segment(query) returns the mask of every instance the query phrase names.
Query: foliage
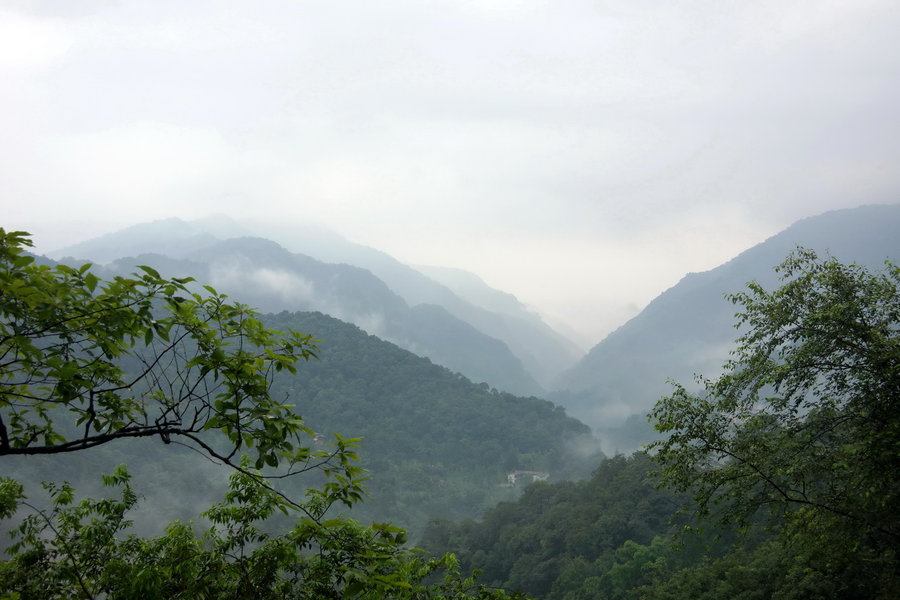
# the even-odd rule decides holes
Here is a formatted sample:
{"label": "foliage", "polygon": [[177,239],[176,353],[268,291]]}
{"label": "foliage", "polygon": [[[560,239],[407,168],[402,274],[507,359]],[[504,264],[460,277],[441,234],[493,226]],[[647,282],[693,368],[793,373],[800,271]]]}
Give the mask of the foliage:
{"label": "foliage", "polygon": [[[282,331],[295,330],[316,333],[318,359],[305,362],[296,375],[284,370],[274,376],[269,394],[278,399],[289,398],[303,417],[303,424],[321,435],[307,443],[315,451],[327,450],[335,432],[361,439],[358,465],[367,470],[365,502],[355,504],[349,514],[362,522],[386,520],[407,528],[411,540],[417,540],[429,519],[435,516],[456,520],[478,516],[498,502],[515,500],[523,489],[504,487],[509,470],[546,471],[554,481],[588,476],[598,462],[587,428],[556,406],[542,399],[517,397],[476,384],[447,369],[368,334],[353,325],[319,313],[285,313],[259,316],[266,327]],[[148,501],[135,521],[135,530],[148,534],[155,532],[144,523],[177,518],[188,519],[222,496],[228,478],[201,456],[173,444],[166,446],[147,439],[125,444],[101,446],[84,453],[20,457],[5,461],[6,473],[37,487],[41,480],[54,480],[61,468],[75,488],[92,496],[97,472],[109,472],[118,464],[125,461]],[[302,496],[307,485],[321,485],[323,479],[313,471],[302,477],[280,480],[278,486],[285,494]],[[175,485],[179,494],[167,493]]]}
{"label": "foliage", "polygon": [[515,596],[476,584],[473,578],[462,578],[453,555],[428,560],[403,547],[405,533],[400,529],[380,523],[365,527],[349,519],[324,519],[324,507],[339,499],[315,490],[304,505],[306,514],[289,532],[273,536],[263,525],[276,510],[288,511],[290,506],[282,496],[261,484],[260,474],[248,469],[234,473],[226,499],[203,514],[213,525],[198,536],[192,523],[172,522],[161,537],[149,538],[122,535],[128,530],[127,513],[136,507],[139,499],[131,487],[129,474],[122,466],[103,480],[119,490],[119,497],[75,502],[71,486],[46,484],[52,498],[52,509],[43,511],[24,500],[21,491],[4,479],[0,501],[18,503],[32,511],[13,533],[17,542],[11,547],[12,561],[0,564],[0,598],[74,598],[147,599],[242,598],[277,599],[376,598],[418,599],[439,598],[498,600]]}
{"label": "foliage", "polygon": [[[157,436],[167,443],[179,440],[229,463],[244,449],[255,447],[257,465],[306,464],[310,457],[303,446],[295,448],[302,436],[310,433],[290,406],[274,401],[268,392],[274,372],[295,370],[295,361],[314,355],[310,337],[295,332],[281,333],[265,328],[248,307],[231,303],[208,286],[201,293],[189,291],[190,279],[164,279],[147,265],[132,277],[101,281],[88,266],[41,265],[23,251],[32,244],[25,233],[0,231],[0,427],[0,455],[35,455],[83,450],[118,439]],[[225,451],[213,446],[203,433],[216,430],[228,441]]]}
{"label": "foliage", "polygon": [[302,386],[291,376],[280,376],[275,379],[272,392],[302,399],[307,422],[319,431],[342,431],[365,438],[367,449],[392,453],[383,460],[391,464],[403,456],[414,455],[433,463],[450,456],[457,456],[461,462],[476,463],[489,459],[496,464],[499,455],[502,470],[547,468],[562,458],[562,440],[589,436],[589,428],[565,414],[564,409],[545,400],[519,397],[492,389],[486,383],[476,384],[458,374],[362,331],[357,327],[319,313],[283,313],[262,318],[269,327],[314,331],[326,340],[318,348],[320,359],[304,368]]}
{"label": "foliage", "polygon": [[743,309],[737,316],[744,333],[724,375],[714,381],[705,381],[705,394],[695,395],[678,385],[672,395],[662,399],[651,414],[667,439],[653,444],[664,467],[662,481],[680,491],[692,490],[701,514],[716,508],[725,520],[743,523],[761,507],[785,523],[784,540],[798,549],[793,552],[836,589],[855,587],[854,595],[886,598],[900,590],[896,549],[900,534],[900,269],[889,262],[879,274],[799,249],[778,267],[784,283],[771,293],[753,282],[747,291],[729,297]]}
{"label": "foliage", "polygon": [[[577,482],[537,483],[531,485],[517,502],[500,504],[486,513],[481,522],[467,521],[456,524],[443,520],[432,520],[420,544],[425,548],[439,553],[452,550],[459,556],[463,569],[482,569],[485,582],[513,589],[519,589],[532,596],[554,599],[606,597],[597,595],[601,589],[611,590],[617,585],[628,586],[646,583],[643,579],[626,576],[624,566],[618,567],[617,573],[609,574],[617,563],[637,564],[623,557],[635,548],[652,545],[654,553],[661,547],[670,548],[669,541],[661,542],[673,531],[669,519],[683,499],[657,487],[655,478],[647,473],[656,467],[651,457],[638,452],[630,457],[618,456],[602,461],[589,480]],[[601,577],[606,577],[601,587],[596,587]]]}
{"label": "foliage", "polygon": [[[352,514],[357,520],[388,520],[408,528],[411,538],[417,539],[429,518],[438,515],[456,520],[478,515],[499,501],[516,499],[522,489],[499,487],[510,470],[548,471],[552,480],[586,476],[596,463],[596,455],[573,452],[579,439],[590,444],[590,431],[557,406],[537,398],[520,398],[470,381],[460,375],[368,334],[357,327],[319,313],[285,313],[255,317],[271,330],[315,332],[317,360],[305,362],[297,375],[285,369],[271,377],[270,397],[284,403],[287,397],[303,416],[302,425],[322,435],[317,440],[332,440],[335,432],[361,439],[365,451],[359,464],[368,471],[366,502],[355,504]],[[226,485],[225,478],[198,454],[158,444],[149,439],[128,444],[102,445],[87,453],[7,459],[5,472],[28,484],[38,486],[41,480],[53,480],[62,467],[74,486],[90,495],[98,471],[108,471],[124,460],[150,500],[136,521],[136,529],[144,533],[148,515],[189,519],[220,496]],[[291,495],[302,495],[307,485],[320,485],[323,480],[313,471],[306,477],[279,482],[279,488]],[[309,445],[313,453],[331,448],[326,444],[307,438],[305,445],[294,441],[297,450]],[[124,355],[126,373],[140,364]],[[162,491],[178,484],[180,493],[173,495]],[[169,376],[176,374],[173,364],[166,370]],[[153,257],[141,259],[156,267]],[[203,289],[195,283],[188,283],[190,289]],[[107,273],[100,266],[90,272]],[[132,351],[141,350],[139,339]],[[209,442],[218,451],[223,445]]]}

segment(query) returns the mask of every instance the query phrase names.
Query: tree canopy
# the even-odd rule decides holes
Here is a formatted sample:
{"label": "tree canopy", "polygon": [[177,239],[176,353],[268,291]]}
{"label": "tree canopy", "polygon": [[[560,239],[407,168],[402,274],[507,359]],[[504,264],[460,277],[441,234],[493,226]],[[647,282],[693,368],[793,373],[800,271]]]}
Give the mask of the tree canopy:
{"label": "tree canopy", "polygon": [[[303,462],[309,457],[296,451],[302,436],[310,433],[289,406],[269,396],[272,374],[282,370],[295,371],[296,360],[314,355],[311,337],[292,331],[284,333],[265,328],[250,308],[229,301],[210,287],[193,286],[192,278],[163,279],[151,266],[141,266],[139,274],[102,281],[86,266],[41,265],[23,251],[32,244],[25,233],[0,231],[0,427],[0,456],[59,453],[85,449],[118,439],[157,436],[165,442],[180,441],[231,464],[243,449],[256,447],[256,466]],[[203,433],[218,431],[226,444]]]}
{"label": "tree canopy", "polygon": [[[900,539],[900,268],[889,262],[877,274],[800,248],[778,267],[783,284],[772,292],[753,282],[747,290],[728,297],[742,309],[737,316],[742,335],[722,377],[703,381],[703,392],[694,394],[680,385],[650,413],[665,438],[651,445],[663,465],[662,480],[677,490],[692,491],[702,514],[714,509],[727,521],[744,522],[761,508],[785,523],[785,536],[806,548],[809,560],[844,586],[859,585],[874,597],[873,589],[898,589],[896,548]],[[856,577],[837,573],[851,563],[857,565]]]}

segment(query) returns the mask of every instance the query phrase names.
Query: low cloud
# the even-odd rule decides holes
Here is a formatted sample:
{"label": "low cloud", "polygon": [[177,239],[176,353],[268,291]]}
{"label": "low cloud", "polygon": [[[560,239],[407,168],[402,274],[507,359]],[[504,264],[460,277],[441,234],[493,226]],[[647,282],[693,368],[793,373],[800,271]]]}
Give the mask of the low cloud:
{"label": "low cloud", "polygon": [[[324,223],[351,239],[385,250],[405,262],[463,267],[583,333],[585,343],[594,343],[686,272],[710,268],[802,218],[836,208],[895,201],[900,190],[900,50],[900,5],[889,0],[647,3],[639,0],[506,0],[490,3],[461,0],[327,3],[278,1],[224,11],[210,3],[87,0],[61,3],[12,0],[0,15],[0,73],[7,85],[0,99],[0,185],[9,199],[4,226],[28,230],[50,250],[141,221],[177,216],[188,219],[224,212],[241,219]],[[302,296],[304,290],[275,277],[273,283]]]}
{"label": "low cloud", "polygon": [[209,277],[213,286],[224,291],[249,296],[255,301],[261,302],[263,310],[306,310],[318,304],[316,289],[312,282],[292,272],[270,268],[257,268],[250,264],[250,260],[241,258],[215,262],[210,265]]}

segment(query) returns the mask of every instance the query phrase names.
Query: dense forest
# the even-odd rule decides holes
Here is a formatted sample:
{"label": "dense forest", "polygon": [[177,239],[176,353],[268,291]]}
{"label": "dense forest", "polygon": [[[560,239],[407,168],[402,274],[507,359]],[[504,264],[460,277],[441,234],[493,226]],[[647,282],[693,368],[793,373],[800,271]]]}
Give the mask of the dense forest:
{"label": "dense forest", "polygon": [[[734,536],[717,527],[703,535],[685,533],[686,517],[675,514],[687,506],[688,496],[659,488],[658,477],[651,474],[660,467],[645,453],[636,453],[628,457],[621,455],[603,461],[589,479],[575,482],[537,483],[530,486],[519,501],[503,503],[487,512],[481,520],[455,523],[445,520],[432,520],[421,542],[424,547],[439,552],[454,551],[465,569],[482,569],[485,583],[528,592],[530,596],[549,599],[614,598],[644,598],[654,583],[666,582],[677,572],[704,561],[713,561],[726,554]],[[745,550],[751,551],[769,537],[757,527],[751,537],[743,540]]]}
{"label": "dense forest", "polygon": [[686,495],[659,488],[659,464],[642,452],[627,457],[622,455],[604,460],[587,481],[532,484],[518,501],[499,504],[478,521],[431,521],[420,545],[437,553],[452,551],[459,557],[463,570],[481,570],[486,584],[524,592],[530,597],[551,600],[665,600],[883,598],[894,598],[900,584],[893,570],[897,562],[891,550],[878,557],[859,555],[858,540],[827,548],[799,533],[785,531],[783,523],[760,514],[739,527],[720,524],[717,513],[698,521],[690,519],[697,507]]}
{"label": "dense forest", "polygon": [[[477,383],[363,331],[358,327],[320,313],[284,312],[259,316],[264,325],[280,331],[296,330],[314,338],[315,353],[297,365],[297,373],[275,372],[268,385],[271,397],[288,405],[315,434],[314,446],[321,449],[334,442],[334,434],[359,439],[360,465],[367,470],[366,501],[352,509],[357,519],[394,522],[418,536],[428,519],[438,514],[448,518],[475,517],[500,500],[515,499],[522,488],[507,486],[510,471],[543,472],[553,481],[586,476],[601,455],[588,428],[547,400],[514,396]],[[192,519],[226,489],[228,476],[209,461],[179,445],[162,445],[148,439],[133,439],[123,443],[86,449],[74,455],[13,456],[5,458],[5,472],[38,488],[40,480],[53,481],[61,471],[78,488],[94,494],[97,490],[97,473],[109,471],[126,462],[148,500],[136,522],[140,531],[152,531],[171,518]],[[285,480],[279,484],[289,493],[302,495],[308,481]],[[137,372],[142,364],[125,355],[119,360],[128,372]],[[79,271],[87,266],[65,266],[40,258],[45,267]]]}
{"label": "dense forest", "polygon": [[[15,519],[4,547],[10,558],[0,562],[0,593],[5,598],[388,598],[456,597],[487,600],[507,598],[505,591],[487,588],[461,574],[452,554],[429,561],[405,547],[406,531],[385,523],[362,524],[330,509],[358,505],[364,496],[365,471],[358,464],[357,439],[334,435],[334,441],[323,445],[294,408],[272,395],[273,376],[297,372],[297,363],[316,356],[311,335],[267,328],[247,306],[232,303],[208,286],[202,293],[189,290],[190,278],[163,278],[153,267],[143,266],[132,276],[102,281],[89,267],[41,264],[25,252],[31,243],[27,233],[0,231],[0,309],[0,355],[4,360],[0,383],[0,456],[6,459],[59,456],[53,481],[43,482],[45,503],[32,482],[9,476],[27,474],[27,468],[0,476],[0,519]],[[181,520],[158,523],[156,532],[137,536],[131,524],[142,501],[125,464],[99,474],[105,489],[100,498],[84,498],[65,480],[67,457],[77,462],[88,452],[142,440],[186,449],[209,461],[229,480],[219,499],[200,512],[201,522]],[[209,484],[189,461],[170,463],[156,482],[164,496],[184,496]],[[291,494],[275,484],[302,478],[306,488]],[[152,465],[160,454],[148,453],[137,464]],[[165,479],[166,471],[178,472],[179,480]]]}
{"label": "dense forest", "polygon": [[514,499],[521,490],[504,486],[511,471],[546,472],[554,481],[586,476],[600,455],[587,427],[564,413],[564,409],[543,399],[518,397],[478,384],[403,349],[362,332],[359,328],[319,313],[282,313],[262,317],[269,327],[316,333],[319,358],[304,364],[299,377],[275,377],[271,393],[293,399],[309,426],[328,439],[335,433],[361,438],[361,465],[368,469],[368,500],[360,509],[369,517],[396,522],[418,533],[429,518],[439,514],[452,519],[478,515],[501,499]]}
{"label": "dense forest", "polygon": [[[290,404],[316,434],[317,448],[327,447],[337,434],[347,438],[359,438],[360,465],[367,470],[366,501],[352,510],[357,519],[395,522],[417,536],[431,517],[463,518],[476,516],[500,500],[513,500],[522,488],[506,486],[508,473],[515,471],[545,471],[553,481],[586,476],[600,455],[587,427],[568,416],[560,407],[542,399],[517,397],[473,383],[458,374],[364,332],[357,327],[319,313],[285,313],[261,316],[264,324],[282,332],[289,329],[315,334],[316,357],[299,364],[297,374],[285,372],[275,375],[270,390],[272,397]],[[137,520],[150,530],[168,518],[194,518],[197,512],[218,497],[227,485],[227,475],[194,452],[145,440],[131,440],[126,443],[94,448],[72,456],[43,456],[7,459],[6,472],[37,486],[41,480],[53,480],[62,469],[79,489],[95,490],[98,472],[109,471],[123,461],[145,487],[140,491],[149,499],[146,516]],[[306,482],[287,480],[279,484],[286,492],[302,495]],[[173,486],[180,490],[176,495],[165,491]]]}

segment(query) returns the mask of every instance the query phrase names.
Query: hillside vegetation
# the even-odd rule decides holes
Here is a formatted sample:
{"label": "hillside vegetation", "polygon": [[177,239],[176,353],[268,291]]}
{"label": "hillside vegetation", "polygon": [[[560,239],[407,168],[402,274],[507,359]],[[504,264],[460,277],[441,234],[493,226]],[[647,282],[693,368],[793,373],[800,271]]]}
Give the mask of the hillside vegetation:
{"label": "hillside vegetation", "polygon": [[[300,364],[297,374],[279,373],[270,387],[273,398],[294,406],[306,425],[317,433],[323,448],[333,441],[336,433],[346,438],[360,438],[361,465],[367,470],[367,501],[354,508],[357,519],[391,521],[418,534],[430,517],[463,518],[476,516],[497,502],[516,498],[522,489],[506,487],[507,473],[518,470],[547,472],[553,481],[587,475],[597,459],[596,446],[588,428],[545,399],[519,397],[473,383],[461,375],[368,334],[357,327],[319,313],[285,313],[262,315],[262,321],[273,329],[302,331],[317,339],[317,358]],[[227,484],[227,476],[201,457],[178,446],[163,446],[147,440],[135,440],[64,457],[6,458],[7,472],[36,485],[42,480],[54,480],[61,471],[79,489],[95,491],[97,472],[111,472],[118,464],[125,462],[137,480],[145,485],[141,492],[149,499],[142,522],[149,528],[167,518],[195,518],[198,509],[217,499]],[[288,481],[282,485],[289,493],[302,495],[303,489]],[[180,491],[175,495],[168,491],[173,485]]]}
{"label": "hillside vegetation", "polygon": [[[724,295],[742,291],[751,280],[771,286],[778,282],[774,268],[792,251],[799,246],[832,256],[847,264],[856,263],[872,269],[880,268],[884,260],[900,258],[900,205],[874,205],[831,212],[805,219],[710,271],[688,274],[677,284],[654,299],[645,309],[598,344],[576,365],[560,377],[547,397],[593,428],[598,436],[609,439],[611,448],[631,450],[652,439],[653,433],[646,425],[645,415],[658,399],[670,390],[669,379],[690,386],[695,374],[716,376],[735,347],[735,307]],[[623,429],[607,431],[625,424]]]}

